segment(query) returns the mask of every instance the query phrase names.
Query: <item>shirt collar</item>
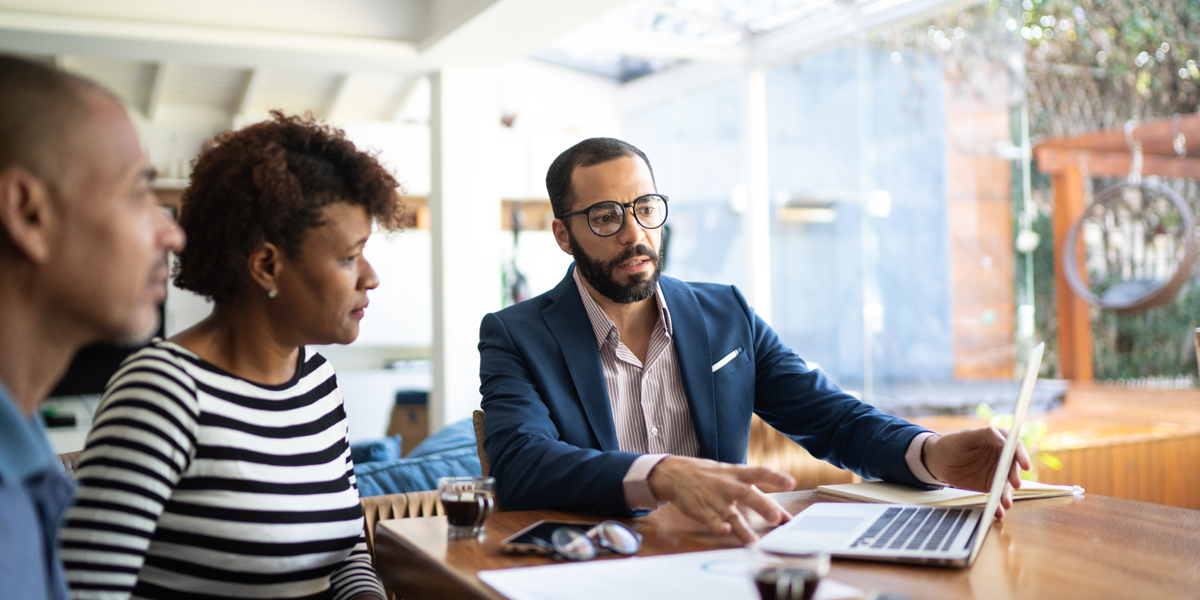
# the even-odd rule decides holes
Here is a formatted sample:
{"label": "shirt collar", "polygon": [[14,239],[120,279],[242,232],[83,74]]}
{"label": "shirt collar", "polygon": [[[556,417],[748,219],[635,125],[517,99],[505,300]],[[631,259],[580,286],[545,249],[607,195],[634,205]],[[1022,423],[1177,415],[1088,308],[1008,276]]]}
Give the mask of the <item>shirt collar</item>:
{"label": "shirt collar", "polygon": [[[604,346],[612,337],[614,347],[619,341],[619,333],[615,325],[587,290],[582,281],[577,264],[571,272],[583,302],[599,346]],[[673,329],[669,311],[661,287],[656,283],[656,297],[660,320],[668,337],[672,336]]]}
{"label": "shirt collar", "polygon": [[37,411],[30,417],[26,417],[19,411],[2,381],[0,381],[0,480],[11,481],[21,481],[51,465],[54,454],[47,439],[42,419]]}

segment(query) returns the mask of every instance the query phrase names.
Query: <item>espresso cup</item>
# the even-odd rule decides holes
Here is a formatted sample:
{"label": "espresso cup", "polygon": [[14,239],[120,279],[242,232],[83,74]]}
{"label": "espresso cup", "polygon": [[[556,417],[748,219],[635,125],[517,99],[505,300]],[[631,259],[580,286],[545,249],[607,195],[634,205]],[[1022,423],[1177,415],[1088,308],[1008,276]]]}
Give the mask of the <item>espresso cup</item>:
{"label": "espresso cup", "polygon": [[820,581],[820,575],[812,569],[777,566],[764,568],[756,572],[754,576],[754,583],[762,600],[812,600]]}
{"label": "espresso cup", "polygon": [[476,538],[485,531],[485,522],[488,515],[495,507],[495,480],[491,477],[457,476],[439,478],[438,487],[441,501],[449,524],[448,533],[450,538]]}

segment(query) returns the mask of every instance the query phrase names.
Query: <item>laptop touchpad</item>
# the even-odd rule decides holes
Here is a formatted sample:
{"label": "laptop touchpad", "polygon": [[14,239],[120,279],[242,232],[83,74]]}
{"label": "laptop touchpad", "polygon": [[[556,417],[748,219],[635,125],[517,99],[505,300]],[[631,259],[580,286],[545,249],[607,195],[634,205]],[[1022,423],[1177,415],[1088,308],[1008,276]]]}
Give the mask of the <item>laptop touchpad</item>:
{"label": "laptop touchpad", "polygon": [[852,532],[859,527],[867,517],[855,516],[802,516],[767,535],[759,543],[759,547],[766,551],[786,554],[838,550],[846,547],[853,540]]}

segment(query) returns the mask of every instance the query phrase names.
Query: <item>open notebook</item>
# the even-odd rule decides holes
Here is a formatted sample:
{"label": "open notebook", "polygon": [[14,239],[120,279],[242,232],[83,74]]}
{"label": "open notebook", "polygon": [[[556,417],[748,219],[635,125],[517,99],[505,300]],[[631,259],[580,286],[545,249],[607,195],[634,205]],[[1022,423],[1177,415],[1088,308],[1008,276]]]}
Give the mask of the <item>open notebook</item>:
{"label": "open notebook", "polygon": [[[817,488],[818,493],[861,502],[940,506],[983,506],[988,500],[986,493],[949,487],[936,490],[923,490],[903,485],[877,481],[849,484],[822,485]],[[1085,491],[1079,486],[1053,485],[1030,481],[1022,481],[1020,490],[1014,490],[1014,500],[1019,500],[1081,494]]]}

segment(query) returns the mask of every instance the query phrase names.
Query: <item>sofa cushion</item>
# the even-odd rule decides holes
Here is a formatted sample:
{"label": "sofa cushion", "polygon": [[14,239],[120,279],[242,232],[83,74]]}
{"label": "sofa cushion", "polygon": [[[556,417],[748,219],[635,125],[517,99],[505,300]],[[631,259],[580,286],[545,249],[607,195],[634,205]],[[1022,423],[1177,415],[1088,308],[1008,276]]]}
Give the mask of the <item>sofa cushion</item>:
{"label": "sofa cushion", "polygon": [[407,458],[414,458],[437,454],[465,447],[475,448],[475,435],[472,419],[466,419],[445,426],[440,430],[424,440],[408,454]]}
{"label": "sofa cushion", "polygon": [[481,476],[481,466],[473,443],[468,447],[462,447],[435,454],[378,462],[355,464],[354,471],[360,497],[437,489],[437,479],[444,476],[463,475]]}
{"label": "sofa cushion", "polygon": [[352,462],[356,465],[361,464],[394,460],[401,458],[401,435],[394,435],[389,437],[356,442],[350,445]]}

